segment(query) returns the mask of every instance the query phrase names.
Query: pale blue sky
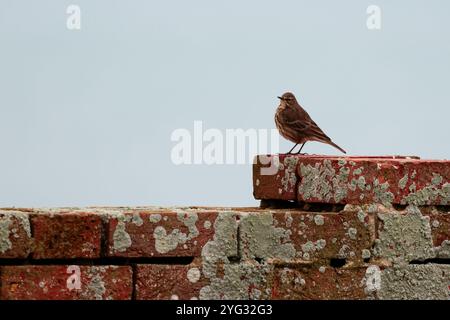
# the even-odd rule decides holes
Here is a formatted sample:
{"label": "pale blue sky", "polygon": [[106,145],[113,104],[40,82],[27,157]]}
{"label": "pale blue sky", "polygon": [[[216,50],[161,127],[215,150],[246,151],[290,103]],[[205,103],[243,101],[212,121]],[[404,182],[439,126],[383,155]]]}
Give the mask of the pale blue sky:
{"label": "pale blue sky", "polygon": [[[305,108],[328,135],[352,155],[414,154],[426,158],[449,158],[450,80],[450,1],[366,1],[362,0],[324,1],[124,1],[0,0],[0,206],[163,205],[212,205],[233,206],[258,204],[252,197],[250,165],[214,166],[174,166],[170,158],[172,131],[178,128],[192,129],[194,120],[203,120],[205,128],[274,128],[273,114],[278,102],[276,96],[287,90],[293,91]],[[366,7],[371,4],[380,5],[382,12],[382,30],[370,32],[366,27]],[[69,31],[66,27],[66,8],[71,3],[81,7],[81,31]],[[332,147],[311,142],[304,150],[310,153],[339,154]],[[283,141],[280,147],[286,152],[291,144]]]}

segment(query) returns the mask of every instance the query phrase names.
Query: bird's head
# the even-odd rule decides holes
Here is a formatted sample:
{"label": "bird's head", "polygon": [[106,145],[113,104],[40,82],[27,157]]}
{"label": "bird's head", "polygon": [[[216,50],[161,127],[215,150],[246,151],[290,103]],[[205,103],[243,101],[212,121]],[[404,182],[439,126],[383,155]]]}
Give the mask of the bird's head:
{"label": "bird's head", "polygon": [[285,92],[281,97],[279,96],[277,97],[281,100],[282,104],[283,102],[288,105],[292,105],[296,103],[296,99],[293,93],[289,92]]}

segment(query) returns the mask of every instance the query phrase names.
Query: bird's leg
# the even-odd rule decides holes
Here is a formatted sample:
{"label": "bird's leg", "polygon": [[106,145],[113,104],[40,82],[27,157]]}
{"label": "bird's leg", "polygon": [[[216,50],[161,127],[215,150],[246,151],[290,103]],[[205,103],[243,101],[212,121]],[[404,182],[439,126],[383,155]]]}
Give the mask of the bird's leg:
{"label": "bird's leg", "polygon": [[301,154],[300,153],[302,149],[306,143],[307,142],[304,142],[297,153],[297,154]]}
{"label": "bird's leg", "polygon": [[286,154],[291,154],[292,152],[298,144],[298,143],[294,145],[294,147]]}

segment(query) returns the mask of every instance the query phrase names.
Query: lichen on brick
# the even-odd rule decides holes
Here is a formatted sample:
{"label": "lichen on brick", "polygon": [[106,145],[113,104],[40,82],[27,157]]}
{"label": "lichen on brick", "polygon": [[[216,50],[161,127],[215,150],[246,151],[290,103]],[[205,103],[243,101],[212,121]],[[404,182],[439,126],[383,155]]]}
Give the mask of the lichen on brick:
{"label": "lichen on brick", "polygon": [[117,225],[114,231],[113,236],[113,248],[115,252],[124,252],[132,245],[132,241],[130,236],[126,230],[126,223],[132,220],[131,216],[120,213],[112,213],[113,217],[117,220]]}
{"label": "lichen on brick", "polygon": [[399,180],[398,185],[400,189],[404,189],[405,188],[408,181],[408,174],[406,174]]}
{"label": "lichen on brick", "polygon": [[153,235],[155,240],[155,248],[157,252],[162,253],[166,253],[171,251],[177,248],[179,244],[183,244],[199,235],[199,232],[196,226],[196,223],[198,219],[197,213],[193,212],[188,212],[181,210],[177,212],[177,219],[181,222],[188,228],[188,234],[182,232],[178,229],[174,229],[168,234],[164,226],[157,226],[154,230]]}
{"label": "lichen on brick", "polygon": [[448,259],[450,259],[450,240],[443,240],[441,244],[433,249],[435,253],[437,258]]}
{"label": "lichen on brick", "polygon": [[288,156],[284,158],[284,177],[282,177],[281,181],[283,188],[284,191],[289,192],[293,192],[297,182],[296,167],[297,169],[298,158],[293,156]]}
{"label": "lichen on brick", "polygon": [[[21,231],[24,231],[28,238],[31,239],[31,228],[28,214],[20,211],[12,210],[0,210],[0,253],[4,253],[9,250],[13,248],[13,242],[11,241],[11,237],[14,239],[19,239],[20,237]],[[20,227],[13,227],[13,226],[17,221]]]}
{"label": "lichen on brick", "polygon": [[337,204],[346,197],[349,189],[348,180],[350,169],[342,166],[336,174],[336,170],[332,167],[331,160],[325,159],[322,164],[318,162],[313,166],[309,164],[305,165],[300,162],[300,173],[302,178],[298,188],[299,193],[303,199],[307,200],[314,198],[328,202],[329,202],[332,197]]}
{"label": "lichen on brick", "polygon": [[429,217],[423,216],[418,208],[414,206],[408,206],[405,212],[398,212],[394,211],[387,213],[378,213],[378,217],[381,221],[382,225],[379,230],[379,234],[374,251],[376,256],[387,259],[394,263],[403,263],[415,260],[423,260],[434,257],[433,247]]}
{"label": "lichen on brick", "polygon": [[[255,261],[251,261],[244,263],[234,264],[230,263],[229,257],[237,255],[237,240],[235,236],[237,232],[237,224],[234,212],[220,212],[214,224],[215,235],[213,239],[206,243],[202,250],[202,271],[204,275],[210,282],[210,284],[201,288],[199,298],[204,300],[215,299],[243,299],[260,298],[262,293],[257,287],[265,288],[266,276],[273,270],[273,266],[264,263],[260,264]],[[223,274],[218,274],[218,265],[222,265]]]}
{"label": "lichen on brick", "polygon": [[322,215],[321,215],[318,214],[314,216],[314,221],[316,225],[320,226],[324,224],[324,219]]}
{"label": "lichen on brick", "polygon": [[417,190],[415,183],[411,184],[409,188],[410,193],[405,196],[401,201],[402,204],[427,205],[434,203],[436,203],[439,198],[440,200],[440,205],[450,205],[450,183],[448,182],[443,183],[443,177],[438,174],[433,173],[430,183],[426,185],[421,189]]}
{"label": "lichen on brick", "polygon": [[394,200],[394,196],[392,192],[389,191],[389,184],[388,182],[380,183],[378,179],[376,177],[373,182],[373,186],[374,200],[376,202],[382,203],[384,205],[389,206],[392,202]]}
{"label": "lichen on brick", "polygon": [[450,266],[446,265],[427,264],[425,265],[411,265],[399,267],[395,267],[386,269],[381,272],[381,285],[377,294],[380,299],[399,300],[397,299],[408,300],[413,300],[417,299],[424,300],[428,299],[443,300],[448,300],[449,296],[449,292]]}
{"label": "lichen on brick", "polygon": [[97,300],[111,300],[111,297],[104,297],[106,290],[105,284],[103,280],[102,273],[108,272],[107,271],[105,266],[93,266],[88,269],[87,275],[84,275],[90,279],[85,290],[83,290],[81,297],[90,298],[94,297],[96,301]]}
{"label": "lichen on brick", "polygon": [[10,227],[12,223],[11,219],[9,214],[2,214],[2,216],[0,216],[0,253],[4,253],[12,248],[12,243],[10,240]]}
{"label": "lichen on brick", "polygon": [[161,214],[151,214],[149,217],[149,221],[152,223],[159,223],[157,222],[161,221]]}
{"label": "lichen on brick", "polygon": [[274,224],[273,214],[269,212],[265,212],[263,213],[250,213],[243,217],[240,223],[240,237],[242,242],[245,243],[242,254],[243,258],[273,258],[288,261],[294,258],[296,253],[294,246],[290,241],[291,230],[279,227],[275,227]]}
{"label": "lichen on brick", "polygon": [[347,234],[351,239],[355,240],[356,238],[357,233],[357,229],[352,227],[347,230]]}

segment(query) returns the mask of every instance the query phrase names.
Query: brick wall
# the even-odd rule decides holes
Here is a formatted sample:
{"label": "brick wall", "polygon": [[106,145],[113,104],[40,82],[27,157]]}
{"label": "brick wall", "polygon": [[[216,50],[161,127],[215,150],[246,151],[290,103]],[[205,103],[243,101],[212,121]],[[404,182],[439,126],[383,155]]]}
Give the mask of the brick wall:
{"label": "brick wall", "polygon": [[450,294],[450,161],[427,161],[410,158],[342,158],[307,156],[279,156],[271,159],[276,168],[275,174],[262,174],[267,166],[258,161],[253,168],[254,197],[262,200],[262,208],[208,208],[110,207],[30,209],[6,208],[0,210],[0,299],[448,299]]}

